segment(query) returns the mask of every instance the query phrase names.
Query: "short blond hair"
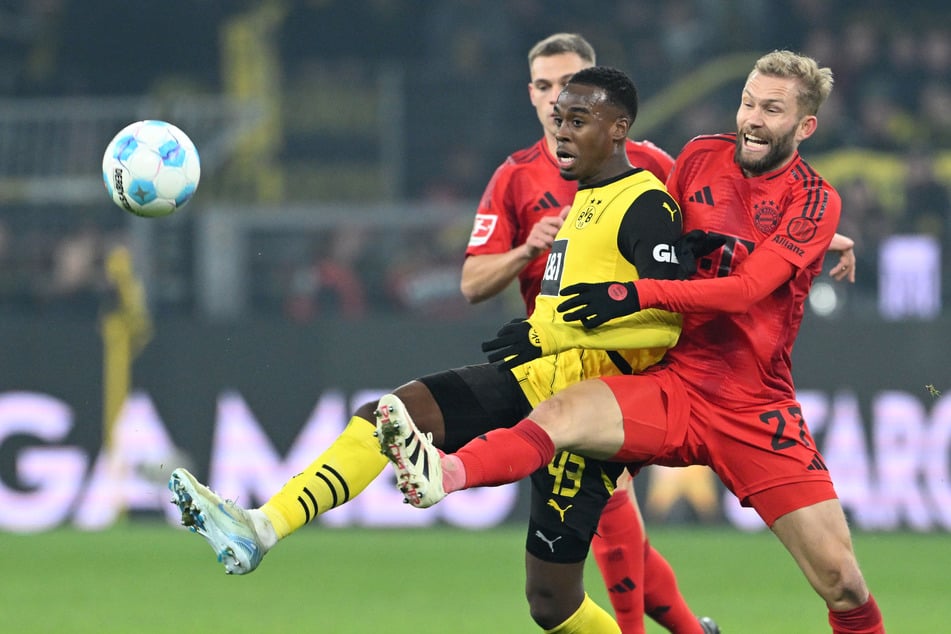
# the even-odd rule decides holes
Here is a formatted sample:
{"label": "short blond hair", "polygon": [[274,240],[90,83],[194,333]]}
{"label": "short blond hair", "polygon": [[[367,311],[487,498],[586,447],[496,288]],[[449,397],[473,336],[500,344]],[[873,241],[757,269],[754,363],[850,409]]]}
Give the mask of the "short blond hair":
{"label": "short blond hair", "polygon": [[528,54],[529,67],[537,57],[548,57],[560,54],[569,53],[577,54],[583,60],[592,66],[596,64],[596,56],[594,48],[582,35],[574,33],[555,33],[536,43],[530,50]]}
{"label": "short blond hair", "polygon": [[820,67],[815,59],[787,50],[775,50],[759,58],[747,79],[756,73],[768,76],[797,79],[800,86],[796,101],[802,114],[815,115],[831,93],[834,81],[832,70],[827,67]]}

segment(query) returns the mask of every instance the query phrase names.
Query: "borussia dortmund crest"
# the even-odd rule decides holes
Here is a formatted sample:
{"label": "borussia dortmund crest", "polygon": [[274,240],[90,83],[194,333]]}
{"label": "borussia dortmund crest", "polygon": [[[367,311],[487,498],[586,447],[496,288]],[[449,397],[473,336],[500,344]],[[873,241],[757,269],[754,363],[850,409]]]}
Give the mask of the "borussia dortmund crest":
{"label": "borussia dortmund crest", "polygon": [[602,200],[592,199],[581,209],[575,222],[575,228],[579,230],[582,229],[594,219]]}

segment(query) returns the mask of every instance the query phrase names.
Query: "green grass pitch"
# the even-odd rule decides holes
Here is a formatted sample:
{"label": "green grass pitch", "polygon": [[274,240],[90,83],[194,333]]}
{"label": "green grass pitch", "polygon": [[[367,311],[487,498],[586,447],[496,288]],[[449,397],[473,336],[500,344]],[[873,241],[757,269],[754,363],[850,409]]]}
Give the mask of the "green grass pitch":
{"label": "green grass pitch", "polygon": [[[37,535],[0,534],[0,615],[3,631],[37,633],[219,633],[310,632],[329,634],[519,633],[540,631],[530,621],[523,595],[523,527],[512,526],[478,533],[449,528],[379,530],[308,527],[280,545],[253,575],[227,578],[203,539],[164,524],[138,521],[103,532],[86,533],[65,529]],[[747,534],[725,528],[673,528],[653,526],[650,539],[675,567],[682,590],[697,613],[716,617],[725,634],[821,634],[829,632],[825,610],[776,539],[767,533]],[[866,576],[885,614],[890,634],[932,634],[951,631],[951,610],[948,599],[951,534],[876,533],[855,535],[856,548]],[[610,606],[594,565],[589,562],[587,585],[593,597],[604,606]],[[649,634],[666,632],[648,621]]]}

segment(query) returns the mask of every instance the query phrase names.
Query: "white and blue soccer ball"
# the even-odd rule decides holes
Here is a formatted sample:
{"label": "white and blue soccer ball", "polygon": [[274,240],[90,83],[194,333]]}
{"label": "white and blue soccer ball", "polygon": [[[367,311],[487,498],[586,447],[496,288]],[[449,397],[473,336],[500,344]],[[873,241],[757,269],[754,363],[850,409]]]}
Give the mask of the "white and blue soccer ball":
{"label": "white and blue soccer ball", "polygon": [[125,210],[142,217],[161,217],[172,213],[186,204],[196,191],[200,177],[200,160],[196,147],[186,134],[173,124],[157,120],[143,120],[131,124],[122,129],[107,146],[103,159],[102,172],[106,188],[115,203]]}

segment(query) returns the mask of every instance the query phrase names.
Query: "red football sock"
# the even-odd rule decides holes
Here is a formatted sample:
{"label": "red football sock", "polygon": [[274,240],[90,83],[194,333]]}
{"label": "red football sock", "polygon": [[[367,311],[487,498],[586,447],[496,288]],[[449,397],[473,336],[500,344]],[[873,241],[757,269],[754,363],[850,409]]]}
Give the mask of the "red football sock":
{"label": "red football sock", "polygon": [[704,634],[697,617],[689,607],[679,589],[673,569],[663,556],[649,545],[649,540],[645,545],[644,600],[646,614],[669,631],[687,634]]}
{"label": "red football sock", "polygon": [[862,605],[851,610],[843,611],[829,611],[829,622],[832,627],[833,634],[886,634],[881,613],[874,599],[870,594],[868,600]]}
{"label": "red football sock", "polygon": [[463,464],[466,479],[465,488],[480,486],[495,486],[517,481],[526,477],[551,461],[555,453],[555,448],[548,434],[534,422],[528,419],[524,419],[512,428],[494,430],[469,442],[454,454]]}
{"label": "red football sock", "polygon": [[626,489],[620,488],[615,491],[602,511],[596,535],[592,541],[592,550],[606,585],[615,614],[615,618],[623,634],[644,634],[644,594],[645,540],[638,514]]}

